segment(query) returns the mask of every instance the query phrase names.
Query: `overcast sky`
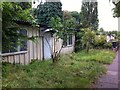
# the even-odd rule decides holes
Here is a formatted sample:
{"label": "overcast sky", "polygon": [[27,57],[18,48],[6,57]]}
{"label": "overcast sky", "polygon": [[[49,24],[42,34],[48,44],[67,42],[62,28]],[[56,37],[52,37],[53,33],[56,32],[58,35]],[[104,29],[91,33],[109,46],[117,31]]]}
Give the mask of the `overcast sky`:
{"label": "overcast sky", "polygon": [[[98,12],[99,24],[99,28],[101,28],[101,27],[106,31],[118,30],[118,19],[117,18],[113,18],[112,14],[113,14],[112,8],[115,6],[113,4],[108,1],[110,0],[97,0],[98,2]],[[76,11],[80,12],[82,1],[83,0],[61,0],[62,4],[62,10],[75,11]]]}

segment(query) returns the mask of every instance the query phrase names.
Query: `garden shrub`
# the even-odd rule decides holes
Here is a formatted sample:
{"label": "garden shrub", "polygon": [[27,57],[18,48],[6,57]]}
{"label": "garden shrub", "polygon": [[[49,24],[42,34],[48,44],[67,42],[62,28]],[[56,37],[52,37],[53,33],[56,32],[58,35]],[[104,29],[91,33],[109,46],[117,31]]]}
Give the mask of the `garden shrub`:
{"label": "garden shrub", "polygon": [[96,35],[95,37],[94,44],[94,48],[104,48],[104,44],[106,43],[106,36],[104,35]]}
{"label": "garden shrub", "polygon": [[109,49],[113,48],[112,47],[112,43],[110,42],[108,42],[104,44],[104,48]]}
{"label": "garden shrub", "polygon": [[[79,52],[79,51],[83,50],[82,43],[82,38],[84,34],[84,32],[82,31],[78,31],[80,32],[76,32],[75,35],[75,52]],[[84,46],[84,48],[85,48],[85,47]]]}
{"label": "garden shrub", "polygon": [[120,31],[117,33],[117,37],[120,42]]}

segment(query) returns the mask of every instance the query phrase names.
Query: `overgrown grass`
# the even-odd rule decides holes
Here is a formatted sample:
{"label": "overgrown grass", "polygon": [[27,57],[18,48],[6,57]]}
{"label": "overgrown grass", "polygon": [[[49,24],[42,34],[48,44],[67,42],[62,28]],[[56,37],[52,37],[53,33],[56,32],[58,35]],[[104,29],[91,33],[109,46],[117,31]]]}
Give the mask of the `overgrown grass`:
{"label": "overgrown grass", "polygon": [[[112,50],[108,50],[102,49],[104,50],[99,50],[95,49],[97,50],[93,49],[95,50],[90,50],[89,54],[88,52],[87,54],[86,51],[83,51],[79,53],[74,54],[74,58],[77,60],[84,61],[93,61],[105,64],[109,64],[112,63],[112,62],[115,57],[115,52],[111,51]],[[79,56],[81,57],[78,57]]]}
{"label": "overgrown grass", "polygon": [[[104,66],[103,67],[103,63],[111,63],[115,55],[113,52],[104,50],[91,50],[89,54],[88,54],[83,51],[79,52],[80,53],[66,55],[62,55],[60,59],[57,63],[53,64],[52,63],[49,59],[49,61],[42,61],[40,62],[36,61],[26,66],[19,65],[3,64],[3,68],[2,69],[3,73],[2,84],[3,87],[12,88],[85,88],[90,87],[91,83],[95,81],[100,75],[106,72],[106,70]],[[108,57],[109,55],[111,58]],[[98,62],[101,61],[101,63]],[[109,60],[107,59],[109,58]]]}

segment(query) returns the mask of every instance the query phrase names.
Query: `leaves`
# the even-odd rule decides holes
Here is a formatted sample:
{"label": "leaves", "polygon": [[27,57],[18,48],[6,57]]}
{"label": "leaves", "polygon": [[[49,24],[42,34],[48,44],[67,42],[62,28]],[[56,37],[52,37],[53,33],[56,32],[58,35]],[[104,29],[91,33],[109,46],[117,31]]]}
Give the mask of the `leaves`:
{"label": "leaves", "polygon": [[57,18],[58,17],[62,18],[62,6],[61,2],[46,2],[43,4],[38,5],[37,9],[35,10],[35,14],[37,17],[37,21],[39,24],[48,25],[49,26],[50,21],[52,17]]}
{"label": "leaves", "polygon": [[[22,20],[32,22],[34,18],[31,13],[31,8],[32,10],[31,5],[31,3],[29,2],[2,2],[4,3],[0,3],[0,7],[1,5],[3,10],[2,13],[2,48],[3,50],[7,50],[11,48],[11,47],[15,48],[13,46],[13,42],[14,42],[14,46],[16,43],[16,45],[20,44],[18,40],[17,40],[19,36],[19,39],[26,40],[26,37],[22,35],[18,34],[18,30],[20,29],[19,25],[14,21],[17,20]],[[15,40],[15,41],[11,41],[14,40]]]}
{"label": "leaves", "polygon": [[114,2],[115,8],[113,8],[114,13],[113,14],[114,17],[120,17],[120,0],[116,5]]}
{"label": "leaves", "polygon": [[99,23],[98,18],[98,13],[97,6],[97,2],[84,2],[84,0],[83,1],[80,14],[80,18],[81,22],[84,27],[85,28],[92,27],[93,30],[97,30],[98,28],[98,21]]}
{"label": "leaves", "polygon": [[57,37],[62,39],[67,40],[67,37],[66,36],[74,33],[75,27],[75,19],[73,18],[67,19],[63,21],[58,17],[56,19],[52,17],[50,23],[50,25],[53,29],[54,30],[57,32],[55,33]]}
{"label": "leaves", "polygon": [[89,51],[89,47],[93,45],[92,44],[94,41],[95,36],[95,32],[89,28],[84,28],[86,29],[83,29],[85,33],[84,34],[82,38],[82,45],[83,47],[86,46],[86,50]]}
{"label": "leaves", "polygon": [[101,48],[99,47],[104,47],[104,45],[106,42],[106,36],[104,35],[96,35],[95,38],[94,46],[98,48],[98,47]]}

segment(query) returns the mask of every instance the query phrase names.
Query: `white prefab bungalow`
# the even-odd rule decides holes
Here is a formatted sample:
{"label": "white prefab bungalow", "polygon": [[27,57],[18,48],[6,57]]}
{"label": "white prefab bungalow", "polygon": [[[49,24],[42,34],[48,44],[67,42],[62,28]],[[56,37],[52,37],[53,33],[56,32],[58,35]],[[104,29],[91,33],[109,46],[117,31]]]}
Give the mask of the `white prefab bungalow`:
{"label": "white prefab bungalow", "polygon": [[[56,51],[60,49],[62,44],[61,44],[63,40],[59,39],[60,40],[56,40],[56,37],[52,35],[52,30],[45,26],[41,26],[40,24],[40,27],[36,26],[37,27],[32,27],[30,23],[29,22],[21,21],[17,21],[17,22],[21,28],[21,33],[28,36],[28,37],[37,36],[36,41],[37,42],[34,42],[30,40],[23,42],[23,46],[25,47],[17,46],[18,49],[16,50],[11,50],[11,51],[9,50],[4,52],[4,50],[1,55],[2,59],[2,62],[16,63],[25,65],[30,63],[32,59],[33,60],[43,60],[51,58],[51,55],[52,51]],[[75,37],[76,36],[72,35],[68,37],[70,38],[65,42],[64,46],[61,51],[61,53],[70,53],[74,51],[74,45]]]}

